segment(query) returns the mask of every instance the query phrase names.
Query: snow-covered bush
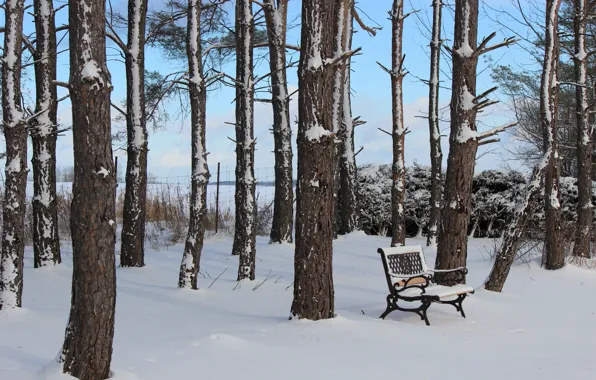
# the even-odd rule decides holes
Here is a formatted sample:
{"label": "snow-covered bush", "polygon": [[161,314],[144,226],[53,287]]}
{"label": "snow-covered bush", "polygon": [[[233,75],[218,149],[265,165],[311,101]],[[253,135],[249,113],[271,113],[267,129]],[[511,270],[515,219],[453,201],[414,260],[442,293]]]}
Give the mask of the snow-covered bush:
{"label": "snow-covered bush", "polygon": [[406,231],[408,235],[416,235],[421,236],[429,221],[430,215],[431,166],[423,166],[416,163],[406,169],[406,192],[404,201],[404,205],[406,217]]}
{"label": "snow-covered bush", "polygon": [[[361,228],[365,233],[385,236],[391,229],[392,218],[391,213],[391,165],[364,165],[359,168],[357,173],[359,182],[358,191],[361,219]],[[430,198],[430,167],[415,164],[406,170],[406,190],[404,204],[406,216],[406,231],[409,236],[420,234],[427,224],[430,216],[429,202]]]}
{"label": "snow-covered bush", "polygon": [[[511,220],[514,212],[524,193],[527,179],[522,173],[514,171],[487,170],[476,175],[473,180],[472,211],[468,233],[475,237],[500,237],[503,231]],[[357,171],[359,184],[358,193],[361,211],[361,229],[366,233],[386,236],[391,230],[391,165],[363,165]],[[430,208],[430,167],[415,164],[406,169],[406,191],[404,205],[406,216],[406,231],[408,236],[421,235],[425,230],[428,223]],[[572,236],[575,222],[577,218],[576,212],[578,191],[576,178],[562,177],[560,186],[561,204],[566,237]],[[537,200],[536,210],[527,228],[527,235],[534,238],[540,237],[544,228],[544,202],[542,198]],[[592,200],[596,205],[596,195]]]}
{"label": "snow-covered bush", "polygon": [[493,237],[500,236],[506,225],[511,221],[516,205],[521,199],[522,192],[525,186],[526,181],[524,176],[520,172],[512,171],[487,170],[480,173],[474,177],[472,189],[472,205],[473,209],[470,222],[470,228],[469,232],[471,236],[482,237]]}
{"label": "snow-covered bush", "polygon": [[359,200],[361,229],[368,234],[386,236],[391,226],[391,165],[369,165],[360,166],[357,171],[358,187],[357,195]]}

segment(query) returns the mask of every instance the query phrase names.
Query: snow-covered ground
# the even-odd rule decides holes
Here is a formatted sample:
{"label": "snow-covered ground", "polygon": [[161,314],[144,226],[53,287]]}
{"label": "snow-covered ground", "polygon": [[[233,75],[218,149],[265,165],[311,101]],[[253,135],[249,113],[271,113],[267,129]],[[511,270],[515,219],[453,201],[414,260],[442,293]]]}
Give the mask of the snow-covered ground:
{"label": "snow-covered ground", "polygon": [[[474,239],[470,242],[468,284],[479,288],[463,304],[468,318],[464,319],[450,305],[433,305],[429,311],[430,328],[414,314],[395,311],[385,320],[377,319],[385,307],[386,285],[377,248],[390,245],[389,239],[356,233],[339,239],[334,243],[334,274],[337,318],[319,322],[288,320],[292,297],[293,245],[269,245],[266,238],[258,238],[257,281],[236,284],[237,258],[230,256],[232,242],[230,238],[207,239],[202,258],[202,276],[199,291],[183,291],[176,288],[182,245],[147,253],[147,267],[141,269],[117,268],[118,284],[115,339],[112,364],[113,380],[235,379],[275,380],[314,379],[470,379],[474,380],[533,379],[596,379],[596,272],[569,266],[557,272],[544,271],[536,262],[515,265],[502,295],[480,289],[492,265],[487,253],[493,246],[492,240]],[[63,265],[47,269],[32,269],[32,253],[28,251],[25,271],[23,309],[0,313],[0,380],[40,379],[67,379],[53,361],[61,346],[69,309],[71,273],[70,256]],[[429,264],[434,262],[434,251],[425,249]],[[411,239],[407,244],[422,244],[420,240]]]}

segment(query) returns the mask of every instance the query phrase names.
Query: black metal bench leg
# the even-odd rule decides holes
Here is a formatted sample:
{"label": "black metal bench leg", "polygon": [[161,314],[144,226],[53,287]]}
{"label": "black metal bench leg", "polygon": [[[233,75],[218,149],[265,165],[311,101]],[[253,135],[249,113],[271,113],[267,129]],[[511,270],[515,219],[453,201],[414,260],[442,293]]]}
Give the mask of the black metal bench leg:
{"label": "black metal bench leg", "polygon": [[396,300],[392,293],[387,296],[387,307],[386,309],[379,318],[383,319],[389,314],[393,311],[397,310],[396,304]]}
{"label": "black metal bench leg", "polygon": [[459,310],[463,318],[467,318],[466,317],[463,307],[463,301],[466,297],[465,293],[461,298],[459,302]]}
{"label": "black metal bench leg", "polygon": [[427,326],[430,326],[429,319],[428,321],[427,314],[427,309],[430,307],[431,303],[432,302],[424,302],[423,300],[421,311],[421,316]]}
{"label": "black metal bench leg", "polygon": [[396,309],[394,309],[388,305],[386,310],[382,314],[382,315],[378,318],[383,319],[389,314],[393,311]]}

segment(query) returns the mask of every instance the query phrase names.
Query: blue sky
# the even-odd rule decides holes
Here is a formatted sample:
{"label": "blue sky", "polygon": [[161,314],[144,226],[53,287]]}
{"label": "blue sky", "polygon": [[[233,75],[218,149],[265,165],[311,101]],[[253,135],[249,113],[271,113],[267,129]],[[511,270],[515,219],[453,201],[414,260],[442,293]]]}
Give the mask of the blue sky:
{"label": "blue sky", "polygon": [[[375,62],[390,66],[391,26],[387,13],[391,6],[392,0],[360,0],[357,5],[362,11],[362,18],[370,25],[378,23],[383,29],[373,38],[356,26],[358,32],[354,35],[353,48],[362,47],[362,55],[354,57],[352,65],[353,114],[369,122],[357,128],[355,139],[356,146],[365,148],[357,157],[358,163],[391,163],[391,138],[376,128],[390,129],[391,117],[390,78]],[[426,113],[428,101],[428,87],[417,78],[427,78],[429,74],[428,42],[429,34],[425,29],[424,22],[428,25],[432,16],[431,0],[406,0],[406,10],[419,9],[418,13],[409,17],[405,22],[404,39],[405,66],[411,72],[404,80],[405,125],[412,131],[406,138],[406,162],[429,163],[428,129],[427,120],[419,117]],[[174,121],[156,131],[150,131],[149,173],[159,177],[186,177],[190,175],[190,132],[188,120]],[[233,171],[235,159],[234,145],[228,138],[234,136],[234,127],[225,123],[234,121],[234,89],[224,88],[209,93],[207,115],[207,142],[209,167],[213,174],[219,161],[223,171]],[[257,139],[255,165],[262,173],[272,174],[273,158],[273,138],[270,132],[272,117],[270,105],[258,102],[255,107],[255,135]],[[509,142],[505,135],[501,142],[480,150],[476,170],[509,166],[520,168],[519,163],[509,161],[503,145]],[[496,30],[495,43],[510,35],[492,20],[497,14],[481,5],[479,39]],[[185,62],[168,61],[159,51],[150,49],[146,53],[147,68],[165,73],[181,69]],[[113,102],[121,103],[125,97],[125,80],[124,63],[111,59],[109,66],[114,86]],[[522,50],[514,46],[495,51],[492,55],[494,61],[519,65],[532,63]],[[496,105],[480,118],[482,130],[510,121],[512,116],[505,106]],[[58,166],[72,166],[72,135],[67,132],[58,141]],[[444,54],[442,64],[444,71],[440,101],[446,119],[448,118],[450,93],[449,65]],[[490,70],[482,58],[479,67],[478,93],[495,85],[490,80]],[[71,126],[70,105],[67,101],[60,105],[59,115],[61,127]],[[446,6],[444,10],[444,38],[451,38],[453,10]],[[68,53],[63,53],[59,60],[59,80],[68,81]],[[508,0],[486,0],[485,4],[515,12]],[[293,19],[299,15],[301,4],[300,0],[290,0],[289,19]],[[288,42],[298,44],[300,31],[298,26],[289,32]],[[288,83],[291,90],[297,88],[296,70],[289,70]],[[115,10],[126,14],[126,0],[111,1]],[[297,95],[291,103],[292,120],[297,122]],[[67,22],[67,11],[63,9],[57,17],[57,25]],[[266,62],[256,69],[258,74],[265,74],[268,66]],[[225,67],[227,74],[234,75],[235,70],[233,62]],[[449,140],[445,137],[443,144],[445,166]],[[114,59],[115,46],[108,42],[108,54]],[[33,83],[32,78],[24,84],[32,95]],[[26,22],[26,30],[34,29],[30,17]],[[442,124],[443,133],[448,135],[448,122]],[[233,18],[233,3],[226,7]],[[68,37],[62,42],[62,48],[68,48]],[[149,0],[150,7],[162,2]],[[121,34],[124,40],[127,34],[123,29]],[[489,149],[493,152],[481,155]],[[296,53],[292,58],[299,59]],[[114,118],[118,114],[113,110]]]}

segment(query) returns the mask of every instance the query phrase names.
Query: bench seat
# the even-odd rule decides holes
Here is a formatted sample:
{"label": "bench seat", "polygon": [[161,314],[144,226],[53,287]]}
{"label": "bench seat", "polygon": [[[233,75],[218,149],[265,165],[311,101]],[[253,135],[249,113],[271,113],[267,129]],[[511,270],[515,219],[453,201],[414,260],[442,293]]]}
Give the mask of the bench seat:
{"label": "bench seat", "polygon": [[[441,299],[460,295],[462,294],[473,293],[474,289],[472,287],[465,285],[446,286],[440,285],[433,285],[426,287],[423,295],[430,296],[437,296]],[[400,292],[400,296],[405,297],[418,297],[422,295],[422,289],[417,287],[413,287]]]}

